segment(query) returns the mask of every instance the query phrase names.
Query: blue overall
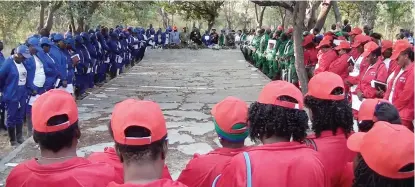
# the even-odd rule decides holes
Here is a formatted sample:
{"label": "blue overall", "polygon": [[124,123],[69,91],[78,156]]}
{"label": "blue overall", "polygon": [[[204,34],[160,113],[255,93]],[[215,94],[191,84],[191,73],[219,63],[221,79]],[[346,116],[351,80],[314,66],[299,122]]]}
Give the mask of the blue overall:
{"label": "blue overall", "polygon": [[79,94],[84,94],[87,87],[87,75],[89,64],[89,59],[87,50],[82,44],[78,44],[74,47],[76,47],[76,51],[79,55],[80,59],[79,63],[76,65],[75,70],[75,85],[79,90]]}
{"label": "blue overall", "polygon": [[[0,68],[0,84],[4,85],[3,90],[3,95],[2,100],[5,104],[5,108],[7,112],[6,121],[6,127],[12,127],[19,126],[23,125],[23,121],[25,116],[26,103],[27,97],[27,84],[23,85],[19,85],[19,73],[14,61],[13,56],[8,57]],[[26,75],[26,83],[27,81],[27,73]]]}
{"label": "blue overall", "polygon": [[50,55],[53,59],[56,65],[55,65],[58,71],[58,73],[57,77],[62,81],[67,81],[67,67],[66,69],[67,64],[67,60],[65,56],[62,52],[59,47],[55,45],[51,45],[50,47],[50,51],[49,53]]}
{"label": "blue overall", "polygon": [[97,34],[98,38],[98,42],[100,43],[102,48],[101,51],[102,54],[101,55],[102,61],[99,67],[98,68],[98,78],[99,82],[105,82],[106,80],[106,73],[110,72],[109,71],[110,63],[109,54],[109,50],[106,39],[105,38],[102,34],[98,33]]}
{"label": "blue overall", "polygon": [[107,44],[109,49],[110,71],[111,73],[116,74],[118,68],[119,69],[121,67],[120,63],[117,62],[117,55],[119,55],[121,54],[118,48],[118,40],[113,38],[112,39],[111,38]]}
{"label": "blue overall", "polygon": [[89,60],[89,64],[88,71],[86,86],[93,89],[94,85],[95,67],[97,55],[96,49],[95,49],[94,45],[91,44],[90,39],[89,37],[84,38],[84,47],[86,48],[88,56],[87,56]]}

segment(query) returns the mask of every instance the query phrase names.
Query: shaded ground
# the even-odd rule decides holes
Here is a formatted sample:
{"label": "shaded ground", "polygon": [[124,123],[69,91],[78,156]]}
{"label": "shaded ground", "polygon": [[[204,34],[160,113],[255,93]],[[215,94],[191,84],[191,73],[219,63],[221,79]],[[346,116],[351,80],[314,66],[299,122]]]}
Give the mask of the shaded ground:
{"label": "shaded ground", "polygon": [[[194,153],[206,153],[218,146],[218,141],[214,133],[214,127],[211,121],[210,110],[214,104],[228,96],[236,96],[250,103],[256,99],[259,91],[269,80],[243,60],[243,57],[239,50],[227,50],[215,51],[207,49],[203,50],[183,50],[148,50],[145,60],[128,72],[106,84],[78,103],[82,133],[80,141],[78,155],[83,156],[89,155],[93,151],[102,151],[104,147],[112,145],[106,126],[109,121],[111,111],[114,104],[127,98],[135,98],[153,100],[159,103],[162,108],[167,120],[169,142],[170,146],[167,161],[172,177],[176,178]],[[21,150],[16,152],[8,163],[18,163],[35,156],[39,154],[38,149],[33,141],[29,140],[22,146]],[[1,179],[5,179],[11,168],[4,166],[5,162],[0,165]]]}

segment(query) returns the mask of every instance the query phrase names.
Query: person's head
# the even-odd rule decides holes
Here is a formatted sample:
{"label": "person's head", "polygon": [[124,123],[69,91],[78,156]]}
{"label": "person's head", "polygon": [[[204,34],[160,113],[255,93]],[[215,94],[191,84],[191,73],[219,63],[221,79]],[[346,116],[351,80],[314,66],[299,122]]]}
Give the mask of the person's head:
{"label": "person's head", "polygon": [[39,33],[41,37],[48,37],[49,39],[50,32],[45,28],[41,28],[43,29],[40,29]]}
{"label": "person's head", "polygon": [[382,46],[381,51],[384,58],[387,59],[385,58],[390,58],[392,54],[392,52],[393,42],[389,40],[382,40],[381,45]]}
{"label": "person's head", "polygon": [[29,49],[31,55],[33,55],[37,53],[38,52],[37,49],[39,45],[39,39],[35,37],[31,37],[27,39],[27,45]]}
{"label": "person's head", "polygon": [[398,110],[390,103],[386,100],[380,99],[367,99],[362,102],[362,103],[359,109],[357,121],[358,123],[358,130],[361,132],[366,132],[370,130],[373,126],[375,122],[380,121],[384,121],[393,124],[401,124],[401,121]]}
{"label": "person's head", "polygon": [[375,43],[380,44],[381,38],[382,40],[382,35],[379,33],[373,33],[371,34],[370,35],[371,39],[372,37],[372,41],[377,42]]}
{"label": "person's head", "polygon": [[53,37],[52,39],[55,44],[61,49],[65,49],[66,48],[66,44],[64,42],[64,36],[62,34],[58,33],[56,33]]}
{"label": "person's head", "polygon": [[13,55],[14,61],[17,63],[21,63],[25,60],[32,57],[30,54],[29,48],[25,45],[21,45],[17,47],[14,52],[16,52]]}
{"label": "person's head", "polygon": [[45,53],[49,53],[52,42],[48,39],[50,38],[44,37],[43,36],[40,40],[40,45],[43,50]]}
{"label": "person's head", "polygon": [[362,54],[363,58],[364,56],[367,62],[368,61],[371,65],[375,64],[378,60],[378,58],[381,54],[381,47],[378,46],[375,42],[371,41],[364,45],[364,52]]}
{"label": "person's head", "polygon": [[308,48],[314,47],[313,38],[314,40],[314,35],[310,34],[306,36],[305,36],[303,40],[302,45],[305,49],[310,49]]}
{"label": "person's head", "polygon": [[3,42],[1,40],[0,42],[0,52],[3,50],[4,46]]}
{"label": "person's head", "polygon": [[398,65],[401,67],[405,67],[409,64],[413,62],[414,62],[414,55],[413,46],[407,41],[409,40],[399,40],[395,42],[392,53],[391,60],[397,60]]}
{"label": "person's head", "polygon": [[177,32],[177,27],[175,26],[173,26],[173,31],[176,32]]}
{"label": "person's head", "polygon": [[318,28],[313,28],[313,33],[314,35],[318,35],[320,33],[320,29]]}
{"label": "person's head", "polygon": [[271,34],[271,28],[269,26],[266,30],[266,32],[268,35]]}
{"label": "person's head", "polygon": [[294,31],[293,27],[289,27],[286,33],[288,39],[291,39],[292,35]]}
{"label": "person's head", "polygon": [[367,132],[359,132],[355,133],[348,138],[347,145],[349,149],[359,153],[354,162],[354,174],[353,187],[380,187],[378,186],[410,187],[414,187],[414,133],[412,132],[406,127],[402,125],[393,125],[383,121],[375,123],[371,130]]}
{"label": "person's head", "polygon": [[346,18],[343,22],[344,25],[348,25],[349,24],[349,20],[347,19]]}
{"label": "person's head", "polygon": [[150,23],[149,28],[153,28],[152,23],[151,25]]}
{"label": "person's head", "polygon": [[336,30],[337,25],[336,24],[332,24],[331,26],[331,30]]}
{"label": "person's head", "polygon": [[367,25],[365,25],[363,29],[363,30],[366,35],[370,35],[370,34],[372,30],[371,26]]}
{"label": "person's head", "polygon": [[320,50],[325,53],[326,52],[330,50],[331,50],[331,45],[332,45],[331,41],[327,40],[325,40],[323,39],[316,48],[316,49]]}
{"label": "person's head", "polygon": [[345,92],[343,80],[339,75],[331,72],[323,72],[316,75],[310,79],[308,86],[309,89],[307,94],[304,99],[305,106],[310,109],[312,128],[317,138],[320,137],[322,131],[331,130],[334,136],[339,128],[345,133],[346,137],[350,134],[353,129],[353,119],[352,110],[348,102],[345,98]]}
{"label": "person's head", "polygon": [[223,147],[234,148],[239,148],[244,146],[244,142],[249,134],[248,129],[247,118],[248,110],[247,103],[240,99],[235,97],[227,97],[212,108],[211,113],[212,115],[216,133],[218,134],[220,142]]}
{"label": "person's head", "polygon": [[300,90],[292,84],[284,81],[272,81],[265,86],[260,93],[258,100],[252,104],[249,109],[248,116],[249,130],[250,138],[256,142],[260,141],[264,144],[270,143],[274,143],[278,141],[290,141],[290,139],[300,142],[304,140],[308,127],[308,118],[304,109],[303,96]]}
{"label": "person's head", "polygon": [[335,49],[339,55],[341,55],[349,53],[351,49],[350,44],[349,42],[345,41],[341,41],[339,45],[335,47]]}
{"label": "person's head", "polygon": [[356,35],[355,39],[354,37],[354,41],[351,45],[351,47],[356,48],[360,52],[358,53],[363,53],[364,51],[364,45],[370,41],[371,41],[371,37],[365,35],[359,34],[360,35]]}
{"label": "person's head", "polygon": [[187,32],[187,28],[185,27],[183,27],[183,32]]}
{"label": "person's head", "polygon": [[150,166],[161,177],[163,168],[167,154],[167,131],[165,119],[159,105],[151,101],[141,101],[133,99],[127,99],[115,105],[113,111],[109,127],[109,131],[115,143],[116,152],[124,166],[124,175],[128,175],[129,171],[138,169],[136,168]]}
{"label": "person's head", "polygon": [[348,33],[348,34],[350,38],[350,42],[353,43],[354,43],[355,39],[355,38],[357,35],[361,35],[362,34],[362,30],[360,28],[356,27],[352,29],[351,32]]}
{"label": "person's head", "polygon": [[63,150],[69,150],[76,151],[76,147],[81,134],[78,122],[78,111],[76,103],[73,97],[65,91],[61,90],[53,89],[41,95],[34,103],[32,107],[33,138],[33,139],[39,145],[41,152],[50,152],[57,153]]}

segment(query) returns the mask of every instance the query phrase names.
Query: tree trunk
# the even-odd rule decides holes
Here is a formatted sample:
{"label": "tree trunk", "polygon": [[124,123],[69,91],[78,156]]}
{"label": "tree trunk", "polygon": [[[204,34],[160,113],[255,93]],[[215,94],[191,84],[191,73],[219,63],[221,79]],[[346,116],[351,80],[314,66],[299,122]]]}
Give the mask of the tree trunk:
{"label": "tree trunk", "polygon": [[331,7],[331,1],[329,0],[324,1],[328,3],[322,3],[320,7],[321,7],[320,12],[315,25],[314,28],[317,28],[321,30],[323,27],[326,19]]}
{"label": "tree trunk", "polygon": [[61,7],[63,2],[62,1],[58,1],[60,2],[55,3],[52,5],[51,6],[48,13],[47,22],[45,26],[45,29],[49,32],[51,31],[53,24],[53,17],[55,12]]}
{"label": "tree trunk", "polygon": [[258,8],[259,6],[256,3],[255,6],[255,12],[257,27],[260,27],[258,28],[262,27],[263,18],[266,7],[264,6],[265,7],[260,7],[261,9],[261,12],[258,12]]}
{"label": "tree trunk", "polygon": [[158,12],[160,15],[162,19],[163,27],[166,28],[169,26],[169,19],[168,15],[164,10],[164,8],[160,8],[159,7]]}
{"label": "tree trunk", "polygon": [[75,22],[72,11],[71,7],[69,11],[70,23],[70,32],[73,33],[76,31]]}
{"label": "tree trunk", "polygon": [[371,26],[369,27],[374,28],[375,20],[376,22],[377,10],[377,2],[375,1],[360,1],[362,2],[357,2],[355,3],[359,3],[359,7],[361,16],[361,24]]}
{"label": "tree trunk", "polygon": [[84,17],[82,16],[78,18],[77,21],[77,27],[75,33],[79,33],[78,34],[84,31],[83,28],[84,30]]}
{"label": "tree trunk", "polygon": [[337,1],[333,1],[331,2],[335,17],[336,23],[341,23],[342,21],[341,14],[338,6]]}
{"label": "tree trunk", "polygon": [[319,5],[322,3],[319,1],[312,1],[308,2],[308,7],[306,11],[305,26],[306,24],[307,30],[311,30],[315,25],[317,21],[316,14],[316,12],[319,7]]}
{"label": "tree trunk", "polygon": [[295,4],[294,8],[293,17],[293,25],[294,30],[293,37],[294,41],[295,63],[295,67],[299,80],[301,86],[301,90],[303,94],[306,94],[308,90],[308,77],[305,69],[304,60],[304,53],[302,45],[302,31],[304,30],[305,10],[306,12],[307,2],[305,1],[297,1]]}
{"label": "tree trunk", "polygon": [[37,29],[39,33],[39,31],[44,27],[45,8],[49,5],[47,4],[48,2],[43,1],[41,2],[40,3],[40,11],[39,24]]}
{"label": "tree trunk", "polygon": [[208,21],[208,31],[210,32],[214,24],[214,21]]}

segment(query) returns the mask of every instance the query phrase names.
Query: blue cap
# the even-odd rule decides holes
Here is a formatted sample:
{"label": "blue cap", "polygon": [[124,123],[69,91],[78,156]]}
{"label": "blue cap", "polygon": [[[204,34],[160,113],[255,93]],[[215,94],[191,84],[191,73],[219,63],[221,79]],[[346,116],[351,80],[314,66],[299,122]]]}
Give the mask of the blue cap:
{"label": "blue cap", "polygon": [[40,39],[40,35],[38,34],[34,34],[29,37],[34,37]]}
{"label": "blue cap", "polygon": [[49,39],[48,37],[43,37],[41,38],[39,44],[40,42],[40,45],[46,44],[51,45],[53,44]]}
{"label": "blue cap", "polygon": [[65,38],[72,37],[72,33],[71,32],[67,32],[64,34]]}
{"label": "blue cap", "polygon": [[25,58],[31,58],[32,56],[30,55],[29,48],[25,45],[21,45],[17,47],[15,51],[16,54],[20,54]]}
{"label": "blue cap", "polygon": [[89,36],[89,34],[85,32],[83,32],[79,35],[85,38],[88,38]]}
{"label": "blue cap", "polygon": [[80,35],[76,35],[75,37],[75,41],[81,43],[83,43],[83,39]]}
{"label": "blue cap", "polygon": [[124,33],[119,33],[119,37],[125,37]]}
{"label": "blue cap", "polygon": [[54,36],[53,34],[52,40],[55,41],[59,41],[64,39],[64,36],[62,34],[58,33],[57,32]]}
{"label": "blue cap", "polygon": [[92,34],[96,32],[92,29],[89,29],[88,32],[90,34]]}
{"label": "blue cap", "polygon": [[119,35],[115,32],[111,32],[110,35],[112,37],[117,37]]}
{"label": "blue cap", "polygon": [[27,39],[27,44],[37,46],[39,45],[39,39],[35,37],[31,37]]}

